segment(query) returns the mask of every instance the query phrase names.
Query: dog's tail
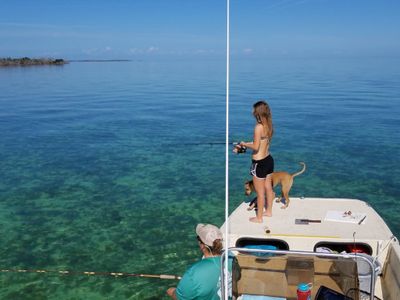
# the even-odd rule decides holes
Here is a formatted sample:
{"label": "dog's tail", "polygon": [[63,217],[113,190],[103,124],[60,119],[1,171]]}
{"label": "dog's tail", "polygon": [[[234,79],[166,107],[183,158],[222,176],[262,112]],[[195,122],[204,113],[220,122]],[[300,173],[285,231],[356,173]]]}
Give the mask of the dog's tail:
{"label": "dog's tail", "polygon": [[292,174],[292,178],[293,177],[297,176],[303,173],[306,169],[306,164],[303,162],[299,162],[299,164],[303,165],[303,166],[302,170],[296,173]]}

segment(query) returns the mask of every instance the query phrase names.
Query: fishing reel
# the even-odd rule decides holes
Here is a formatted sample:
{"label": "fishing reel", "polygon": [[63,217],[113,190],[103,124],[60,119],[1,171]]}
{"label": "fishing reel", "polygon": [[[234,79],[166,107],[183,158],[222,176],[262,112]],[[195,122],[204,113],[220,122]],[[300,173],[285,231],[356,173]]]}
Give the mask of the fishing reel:
{"label": "fishing reel", "polygon": [[245,153],[247,149],[248,148],[239,144],[241,143],[235,143],[233,144],[234,146],[233,152],[237,154]]}

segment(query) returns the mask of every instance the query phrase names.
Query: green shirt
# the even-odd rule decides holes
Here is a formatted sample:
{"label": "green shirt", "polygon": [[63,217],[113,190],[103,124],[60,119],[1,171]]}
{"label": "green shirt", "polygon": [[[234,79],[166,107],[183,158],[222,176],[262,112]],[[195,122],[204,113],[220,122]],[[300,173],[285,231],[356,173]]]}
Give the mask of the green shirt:
{"label": "green shirt", "polygon": [[185,273],[179,283],[176,290],[176,295],[179,300],[219,300],[220,298],[218,294],[219,286],[220,286],[219,282],[221,266],[220,267],[221,257],[217,257],[211,257],[202,259],[190,267]]}

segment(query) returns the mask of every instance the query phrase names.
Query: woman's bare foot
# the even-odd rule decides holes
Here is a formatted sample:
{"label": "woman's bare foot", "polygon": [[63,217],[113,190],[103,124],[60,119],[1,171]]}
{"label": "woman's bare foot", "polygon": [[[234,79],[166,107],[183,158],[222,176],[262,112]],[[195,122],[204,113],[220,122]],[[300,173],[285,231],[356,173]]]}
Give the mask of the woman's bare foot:
{"label": "woman's bare foot", "polygon": [[272,213],[265,211],[263,212],[263,216],[270,217],[272,217]]}
{"label": "woman's bare foot", "polygon": [[258,223],[262,223],[263,222],[262,218],[261,220],[256,217],[253,217],[249,218],[250,223],[251,222]]}

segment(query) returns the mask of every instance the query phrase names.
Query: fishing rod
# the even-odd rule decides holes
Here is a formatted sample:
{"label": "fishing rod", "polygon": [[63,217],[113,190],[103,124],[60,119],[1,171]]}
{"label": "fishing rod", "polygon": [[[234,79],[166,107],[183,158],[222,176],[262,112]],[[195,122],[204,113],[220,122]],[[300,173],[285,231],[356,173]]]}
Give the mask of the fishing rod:
{"label": "fishing rod", "polygon": [[[224,145],[227,143],[223,142],[195,142],[191,143],[182,143],[182,145]],[[239,143],[237,142],[229,142],[229,144],[235,145]]]}
{"label": "fishing rod", "polygon": [[[233,152],[237,154],[244,153],[246,152],[247,148],[243,146],[240,146],[240,142],[228,142],[228,144],[230,144],[235,147],[234,151]],[[209,146],[216,145],[226,145],[226,143],[224,142],[200,142],[196,143],[184,143],[181,145],[193,145],[197,146],[204,145],[211,145]],[[238,146],[240,147],[237,147]]]}
{"label": "fishing rod", "polygon": [[[224,142],[195,142],[191,143],[183,143],[180,145],[225,145],[226,143]],[[229,144],[235,146],[241,143],[236,141],[235,141],[231,141],[227,143]]]}
{"label": "fishing rod", "polygon": [[122,272],[105,272],[83,271],[79,271],[57,270],[42,270],[36,269],[38,270],[28,269],[0,269],[0,273],[26,273],[47,274],[68,275],[72,275],[76,276],[80,275],[89,276],[102,276],[125,277],[133,277],[152,278],[172,280],[180,280],[181,276],[166,274],[141,274]]}

